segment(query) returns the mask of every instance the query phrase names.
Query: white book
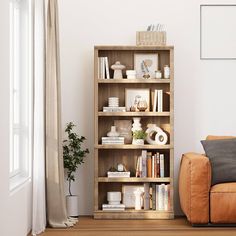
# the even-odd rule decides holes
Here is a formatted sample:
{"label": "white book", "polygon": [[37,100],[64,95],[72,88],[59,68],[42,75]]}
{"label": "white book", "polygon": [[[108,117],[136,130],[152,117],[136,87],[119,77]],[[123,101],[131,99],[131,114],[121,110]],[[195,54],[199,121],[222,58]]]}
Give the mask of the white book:
{"label": "white book", "polygon": [[156,210],[159,210],[159,191],[160,187],[158,186],[161,186],[157,184],[156,187]]}
{"label": "white book", "polygon": [[123,142],[124,138],[125,137],[102,137],[102,140],[122,140]]}
{"label": "white book", "polygon": [[163,211],[164,209],[164,202],[165,188],[165,184],[160,184],[162,185],[157,185],[159,186],[158,193],[158,210]]}
{"label": "white book", "polygon": [[169,186],[167,185],[165,185],[164,198],[164,210],[166,211],[170,209],[168,209],[169,207],[168,208],[169,196]]}
{"label": "white book", "polygon": [[103,204],[102,207],[105,208],[125,208],[125,205],[123,204]]}
{"label": "white book", "polygon": [[105,57],[102,57],[102,78],[105,79],[106,78],[105,75]]}
{"label": "white book", "polygon": [[156,110],[159,112],[163,112],[163,90],[158,90],[157,106],[158,109]]}
{"label": "white book", "polygon": [[109,172],[108,170],[107,174],[108,178],[129,178],[130,176],[130,172],[116,172],[118,171],[114,172]]}
{"label": "white book", "polygon": [[103,63],[103,57],[100,57],[100,78],[103,79],[105,78],[103,74],[104,74]]}
{"label": "white book", "polygon": [[105,62],[106,74],[106,78],[109,79],[110,79],[109,66],[108,61],[108,57],[105,57]]}
{"label": "white book", "polygon": [[159,156],[160,160],[160,177],[163,178],[164,178],[164,154],[160,154]]}
{"label": "white book", "polygon": [[158,90],[154,90],[154,97],[153,101],[154,99],[153,104],[153,112],[156,112],[157,108],[157,102]]}
{"label": "white book", "polygon": [[98,57],[98,78],[101,79],[101,59],[102,58]]}
{"label": "white book", "polygon": [[103,208],[103,211],[123,211],[126,209],[124,208]]}
{"label": "white book", "polygon": [[142,150],[142,175],[140,175],[144,178],[147,177],[147,150]]}

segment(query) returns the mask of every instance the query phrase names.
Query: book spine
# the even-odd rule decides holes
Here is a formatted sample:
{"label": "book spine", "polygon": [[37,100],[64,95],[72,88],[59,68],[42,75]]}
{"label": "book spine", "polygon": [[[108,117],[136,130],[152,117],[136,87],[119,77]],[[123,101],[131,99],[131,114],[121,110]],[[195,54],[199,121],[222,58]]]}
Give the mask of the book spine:
{"label": "book spine", "polygon": [[140,169],[139,171],[140,165],[140,157],[137,157],[136,168],[136,175],[134,176],[139,177],[140,177]]}
{"label": "book spine", "polygon": [[149,210],[150,208],[150,192],[149,194],[150,190],[150,186],[149,183],[144,183],[144,210]]}
{"label": "book spine", "polygon": [[158,90],[158,112],[163,112],[163,90]]}
{"label": "book spine", "polygon": [[152,186],[152,210],[156,210],[156,184],[153,183]]}
{"label": "book spine", "polygon": [[105,57],[105,62],[106,74],[106,78],[109,79],[110,79],[109,69],[108,58],[109,57]]}
{"label": "book spine", "polygon": [[161,185],[156,185],[156,210],[159,210],[159,186]]}
{"label": "book spine", "polygon": [[156,112],[157,106],[157,95],[158,91],[157,93],[158,90],[154,90],[154,95],[153,108],[153,112]]}
{"label": "book spine", "polygon": [[157,156],[155,153],[154,158],[154,176],[156,179],[157,175]]}
{"label": "book spine", "polygon": [[105,62],[104,57],[101,58],[102,62],[101,65],[102,75],[102,79],[105,79]]}
{"label": "book spine", "polygon": [[160,159],[158,151],[156,154],[157,158],[157,163],[156,167],[157,171],[157,178],[161,177],[160,176]]}
{"label": "book spine", "polygon": [[158,202],[159,210],[162,210],[160,211],[164,210],[164,202],[165,188],[165,184],[161,184],[160,186],[159,184],[159,192],[158,196],[159,196]]}
{"label": "book spine", "polygon": [[169,206],[168,208],[169,203],[168,205],[169,200],[168,185],[163,186],[165,187],[164,190],[164,210],[167,211],[169,210]]}
{"label": "book spine", "polygon": [[101,80],[101,73],[100,75],[101,69],[100,71],[101,64],[100,66],[101,62],[101,58],[99,56],[98,59],[98,75],[97,75],[99,80],[100,78]]}
{"label": "book spine", "polygon": [[154,160],[155,158],[153,154],[152,159],[152,178],[156,177],[154,175],[154,165],[155,161]]}
{"label": "book spine", "polygon": [[146,178],[147,176],[147,151],[146,150],[142,150],[142,178]]}
{"label": "book spine", "polygon": [[148,153],[147,156],[147,177],[150,177],[148,178],[152,177],[152,162],[151,153]]}
{"label": "book spine", "polygon": [[163,178],[164,178],[164,154],[160,154],[160,177]]}

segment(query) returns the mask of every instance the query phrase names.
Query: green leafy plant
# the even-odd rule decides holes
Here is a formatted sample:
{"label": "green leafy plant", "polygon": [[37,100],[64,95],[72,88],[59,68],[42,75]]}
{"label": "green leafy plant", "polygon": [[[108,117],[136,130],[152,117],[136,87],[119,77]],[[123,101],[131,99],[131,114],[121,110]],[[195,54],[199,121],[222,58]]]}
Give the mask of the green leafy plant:
{"label": "green leafy plant", "polygon": [[136,139],[143,139],[143,140],[147,137],[147,133],[145,131],[141,130],[136,130],[138,131],[134,131],[133,134],[133,138]]}
{"label": "green leafy plant", "polygon": [[69,192],[70,196],[72,196],[71,189],[71,182],[76,180],[75,179],[75,173],[79,165],[83,164],[84,163],[84,159],[89,152],[88,148],[84,149],[83,150],[81,146],[86,139],[84,136],[79,136],[77,133],[73,132],[73,128],[76,126],[72,123],[74,122],[69,122],[66,126],[65,132],[67,133],[67,139],[63,140],[63,153],[64,167],[66,170],[67,175],[67,179],[69,183]]}

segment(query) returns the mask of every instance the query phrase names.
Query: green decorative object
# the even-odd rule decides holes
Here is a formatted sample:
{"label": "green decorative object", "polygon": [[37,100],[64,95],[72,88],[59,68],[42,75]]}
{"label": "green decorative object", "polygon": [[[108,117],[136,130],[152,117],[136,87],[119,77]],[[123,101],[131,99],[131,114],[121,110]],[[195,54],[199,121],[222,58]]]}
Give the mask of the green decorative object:
{"label": "green decorative object", "polygon": [[136,139],[143,139],[143,140],[147,137],[147,133],[145,131],[141,130],[137,130],[133,132],[133,138]]}
{"label": "green decorative object", "polygon": [[76,180],[75,179],[75,173],[79,165],[80,165],[84,163],[84,159],[89,152],[88,148],[84,149],[83,150],[81,146],[86,139],[84,136],[79,136],[77,133],[73,132],[73,128],[76,126],[72,123],[74,122],[69,122],[66,127],[65,132],[67,133],[67,137],[68,138],[63,141],[63,153],[64,167],[66,170],[67,176],[67,180],[69,183],[69,192],[70,196],[72,196],[71,189],[71,182]]}

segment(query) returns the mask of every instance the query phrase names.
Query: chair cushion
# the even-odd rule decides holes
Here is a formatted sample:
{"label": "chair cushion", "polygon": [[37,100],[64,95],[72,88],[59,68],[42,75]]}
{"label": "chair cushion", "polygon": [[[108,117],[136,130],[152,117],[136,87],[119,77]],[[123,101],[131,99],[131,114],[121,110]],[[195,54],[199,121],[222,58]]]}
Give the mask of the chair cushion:
{"label": "chair cushion", "polygon": [[224,183],[215,185],[211,188],[210,195],[210,219],[211,223],[236,223],[236,184],[235,182],[233,183]]}
{"label": "chair cushion", "polygon": [[236,182],[236,139],[234,138],[232,139],[211,140],[207,140],[201,141],[201,142],[204,148],[205,152],[207,156],[210,160],[212,168],[212,185],[229,182]]}

